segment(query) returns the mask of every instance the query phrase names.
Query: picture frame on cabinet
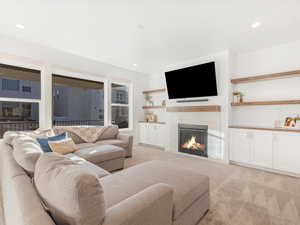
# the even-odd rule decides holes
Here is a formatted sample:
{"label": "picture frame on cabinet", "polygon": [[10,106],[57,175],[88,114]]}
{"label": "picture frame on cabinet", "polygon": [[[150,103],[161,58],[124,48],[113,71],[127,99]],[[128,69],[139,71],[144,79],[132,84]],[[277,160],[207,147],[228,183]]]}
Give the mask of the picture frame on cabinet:
{"label": "picture frame on cabinet", "polygon": [[285,120],[284,126],[287,127],[291,128],[295,128],[296,126],[297,120],[296,122],[295,118],[289,117],[288,116]]}

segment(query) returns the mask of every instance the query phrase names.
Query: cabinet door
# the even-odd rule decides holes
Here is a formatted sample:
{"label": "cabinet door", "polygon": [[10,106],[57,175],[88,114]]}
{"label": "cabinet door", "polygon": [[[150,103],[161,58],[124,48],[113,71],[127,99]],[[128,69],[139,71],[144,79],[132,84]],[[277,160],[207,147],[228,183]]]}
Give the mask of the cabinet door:
{"label": "cabinet door", "polygon": [[139,126],[139,132],[140,138],[139,142],[145,144],[146,144],[147,140],[147,126],[146,128],[147,124],[145,123],[140,123]]}
{"label": "cabinet door", "polygon": [[272,168],[273,164],[273,136],[272,132],[266,131],[253,131],[253,140],[251,141],[252,145],[252,158],[251,163],[254,165],[263,167],[268,168]]}
{"label": "cabinet door", "polygon": [[156,137],[157,143],[156,145],[163,148],[165,147],[165,136],[166,138],[165,129],[165,125],[161,124],[157,124],[156,129]]}
{"label": "cabinet door", "polygon": [[155,141],[154,134],[153,135],[154,131],[154,124],[147,124],[147,144],[152,145],[154,145]]}
{"label": "cabinet door", "polygon": [[251,147],[250,140],[252,132],[250,131],[239,129],[230,129],[230,157],[229,155],[230,160],[237,162],[246,163],[250,163],[251,159],[250,155],[251,151]]}
{"label": "cabinet door", "polygon": [[274,148],[273,147],[274,155],[274,169],[300,174],[300,151],[299,146],[300,134],[298,133],[278,132],[274,132],[274,140],[273,144]]}

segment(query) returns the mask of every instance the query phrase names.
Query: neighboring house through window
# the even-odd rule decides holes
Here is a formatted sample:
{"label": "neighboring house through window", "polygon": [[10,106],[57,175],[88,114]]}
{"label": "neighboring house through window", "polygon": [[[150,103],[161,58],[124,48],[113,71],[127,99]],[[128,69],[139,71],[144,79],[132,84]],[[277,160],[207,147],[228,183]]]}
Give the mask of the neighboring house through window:
{"label": "neighboring house through window", "polygon": [[111,86],[111,119],[112,124],[118,125],[120,129],[121,128],[129,128],[129,95],[128,86],[115,83],[112,83]]}
{"label": "neighboring house through window", "polygon": [[19,91],[20,87],[20,82],[19,80],[7,79],[3,78],[5,79],[2,79],[2,90],[13,91]]}
{"label": "neighboring house through window", "polygon": [[93,81],[74,78],[64,76],[60,75],[52,75],[53,83],[53,115],[52,119],[53,121],[53,125],[62,125],[66,126],[79,125],[104,125],[104,82],[99,82]]}
{"label": "neighboring house through window", "polygon": [[23,92],[26,92],[31,93],[31,87],[27,86],[23,86],[22,89]]}

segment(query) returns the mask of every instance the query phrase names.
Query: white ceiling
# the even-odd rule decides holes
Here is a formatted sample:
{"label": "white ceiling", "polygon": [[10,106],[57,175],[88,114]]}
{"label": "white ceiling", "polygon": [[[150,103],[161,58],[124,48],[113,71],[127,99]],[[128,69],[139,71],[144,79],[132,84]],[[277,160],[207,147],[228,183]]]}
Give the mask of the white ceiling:
{"label": "white ceiling", "polygon": [[[229,49],[235,52],[249,51],[284,43],[300,39],[300,0],[294,0],[145,0],[28,0],[24,1],[18,0],[2,0],[0,10],[0,33],[34,42],[100,61],[130,69],[147,73],[151,73],[167,65],[203,56],[213,52]],[[258,21],[262,24],[259,28],[253,29],[250,24]],[[16,24],[24,25],[25,29],[16,28]],[[136,68],[133,64],[137,64]]]}

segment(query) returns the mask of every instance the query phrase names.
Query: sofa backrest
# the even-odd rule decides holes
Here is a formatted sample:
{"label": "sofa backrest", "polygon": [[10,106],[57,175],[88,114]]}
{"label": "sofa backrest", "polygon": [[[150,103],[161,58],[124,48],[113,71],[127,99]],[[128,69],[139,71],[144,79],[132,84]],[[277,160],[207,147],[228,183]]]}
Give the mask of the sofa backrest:
{"label": "sofa backrest", "polygon": [[[53,128],[54,132],[56,135],[66,132],[68,133],[69,137],[71,137],[75,144],[79,144],[84,143],[86,142],[78,135],[73,132],[71,132],[68,128],[73,127],[74,126],[57,126]],[[74,127],[76,127],[75,125]]]}
{"label": "sofa backrest", "polygon": [[55,225],[55,224],[42,205],[39,197],[33,185],[30,177],[26,173],[18,164],[14,159],[12,147],[7,144],[5,144],[3,140],[0,140],[0,182],[3,201],[4,217],[4,221],[6,225]]}
{"label": "sofa backrest", "polygon": [[[84,138],[80,137],[80,135],[78,135],[79,132],[76,133],[71,131],[74,130],[79,129],[80,131],[80,126],[57,126],[52,129],[54,130],[55,134],[59,134],[64,132],[68,132],[68,135],[71,137],[75,144],[78,144],[85,143]],[[115,139],[119,133],[119,129],[118,126],[114,125],[110,125],[106,126],[100,127],[104,129],[103,130],[99,132],[99,136],[96,141],[98,141],[110,139]],[[86,129],[88,126],[84,126],[84,129]],[[89,127],[94,127],[96,126],[91,126]]]}
{"label": "sofa backrest", "polygon": [[116,139],[118,134],[119,134],[119,129],[117,125],[110,125],[105,127],[107,128],[104,131],[99,137],[97,141],[111,139]]}
{"label": "sofa backrest", "polygon": [[40,145],[35,138],[29,137],[31,136],[22,135],[17,137],[16,137],[13,144],[13,154],[14,158],[16,161],[26,172],[32,176],[34,172],[35,166],[36,163],[39,157],[43,154],[43,150],[42,150]]}

